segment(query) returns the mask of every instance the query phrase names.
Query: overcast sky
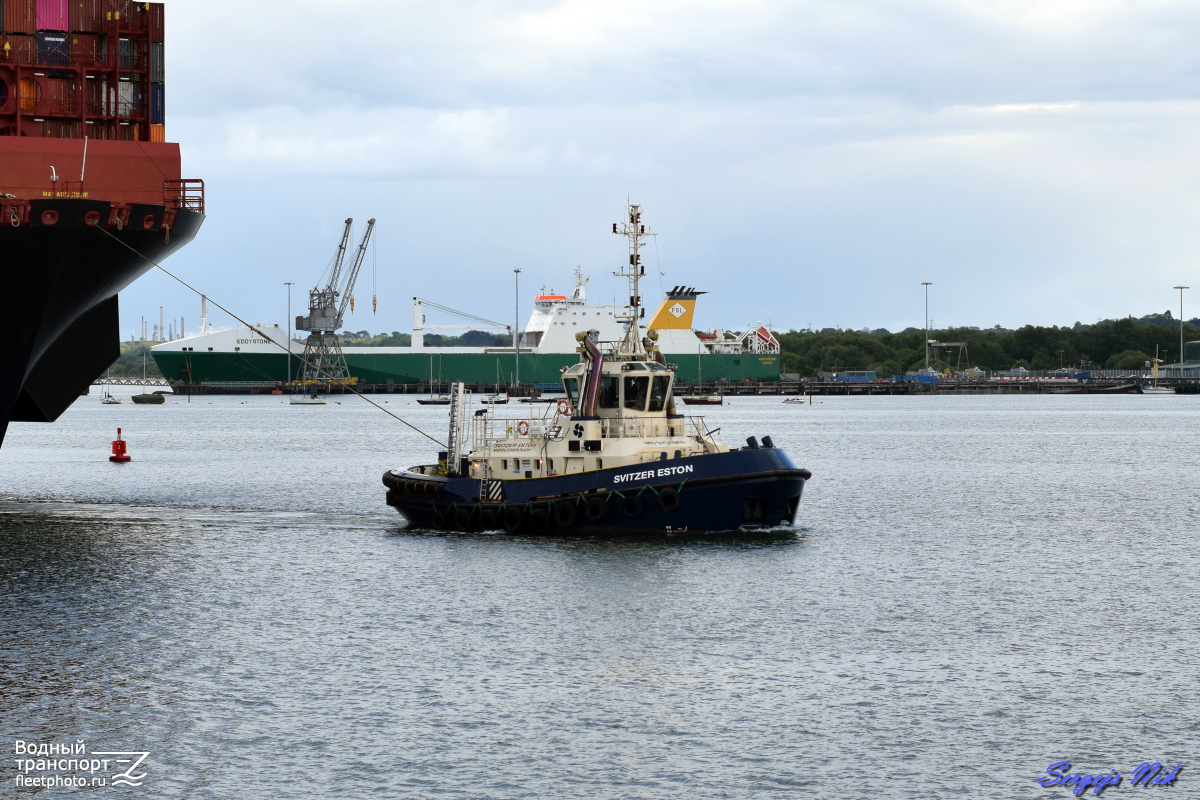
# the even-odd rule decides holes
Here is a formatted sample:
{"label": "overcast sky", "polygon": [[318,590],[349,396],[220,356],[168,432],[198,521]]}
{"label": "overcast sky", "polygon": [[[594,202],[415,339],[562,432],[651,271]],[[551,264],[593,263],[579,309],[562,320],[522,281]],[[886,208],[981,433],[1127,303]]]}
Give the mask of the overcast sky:
{"label": "overcast sky", "polygon": [[[592,276],[593,297],[612,297],[625,247],[610,231],[630,195],[660,235],[647,260],[666,288],[683,283],[709,292],[698,309],[697,326],[737,328],[762,319],[781,329],[815,326],[902,328],[923,323],[922,280],[933,281],[930,312],[935,325],[1062,324],[1179,308],[1175,283],[1195,285],[1189,318],[1200,312],[1200,101],[1200,4],[1193,2],[946,0],[490,2],[363,0],[167,0],[167,131],[182,146],[185,176],[207,180],[209,217],[198,239],[166,265],[255,322],[286,320],[284,280],[310,289],[327,265],[345,217],[378,217],[376,317],[370,314],[370,262],[360,281],[351,329],[408,331],[413,295],[507,322],[513,315],[513,268],[522,268],[522,325],[535,288],[568,289],[576,263]],[[195,327],[200,303],[160,275],[150,274],[121,296],[125,336],[160,306]],[[292,314],[302,313],[306,293],[295,292]]]}

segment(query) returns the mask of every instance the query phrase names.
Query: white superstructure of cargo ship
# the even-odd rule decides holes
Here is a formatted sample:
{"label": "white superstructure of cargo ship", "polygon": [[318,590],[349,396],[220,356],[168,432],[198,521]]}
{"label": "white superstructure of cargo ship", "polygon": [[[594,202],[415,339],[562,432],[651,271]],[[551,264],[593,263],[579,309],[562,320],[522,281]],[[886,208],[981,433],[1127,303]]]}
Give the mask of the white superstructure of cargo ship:
{"label": "white superstructure of cargo ship", "polygon": [[[577,346],[574,335],[581,330],[598,330],[600,341],[619,341],[629,319],[630,306],[610,305],[590,305],[587,301],[587,278],[576,268],[574,287],[570,295],[556,293],[544,287],[534,298],[532,312],[521,334],[520,348],[523,353],[552,354],[574,353]],[[668,292],[647,328],[658,331],[660,348],[664,354],[685,355],[714,354],[779,354],[779,343],[763,325],[756,324],[741,332],[721,330],[697,331],[692,328],[697,298],[704,293],[679,285]],[[251,328],[243,327],[214,329],[204,334],[176,340],[156,346],[154,351],[176,351],[277,354],[281,352],[276,343],[286,349],[287,333],[276,323],[263,323]],[[411,347],[342,347],[346,353],[370,353],[428,351],[441,354],[472,353],[513,353],[513,347],[460,347],[424,346],[425,323],[424,303],[414,297]],[[303,341],[295,340],[293,350],[296,354],[303,353]],[[258,331],[268,336],[273,342],[262,337]]]}
{"label": "white superstructure of cargo ship", "polygon": [[[759,323],[737,333],[724,330],[697,331],[692,327],[697,299],[704,293],[683,285],[670,289],[645,327],[656,331],[661,352],[679,364],[686,379],[694,373],[708,380],[778,380],[780,345],[773,335]],[[533,298],[533,309],[520,335],[521,382],[556,382],[559,367],[577,360],[576,334],[581,331],[599,331],[598,341],[617,341],[624,334],[634,304],[589,304],[587,296],[588,279],[576,268],[574,289],[567,295],[544,289]],[[349,363],[359,371],[370,373],[367,383],[385,379],[464,380],[504,383],[515,379],[514,346],[476,347],[425,346],[425,333],[452,326],[426,324],[426,301],[413,297],[412,345],[407,347],[341,347]],[[287,331],[274,322],[257,326],[219,329],[155,346],[152,352],[164,375],[172,380],[203,380],[213,382],[286,379],[277,359],[287,351]],[[293,376],[305,343],[296,339],[292,344]],[[460,330],[472,327],[469,323],[455,327]]]}

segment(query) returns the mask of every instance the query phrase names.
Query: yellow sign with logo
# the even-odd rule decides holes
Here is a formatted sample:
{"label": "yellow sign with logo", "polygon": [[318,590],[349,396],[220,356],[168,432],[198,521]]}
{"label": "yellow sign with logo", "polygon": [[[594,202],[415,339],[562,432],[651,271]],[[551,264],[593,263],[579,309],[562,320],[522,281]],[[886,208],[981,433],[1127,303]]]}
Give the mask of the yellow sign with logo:
{"label": "yellow sign with logo", "polygon": [[690,330],[692,326],[696,301],[694,296],[689,298],[675,298],[668,296],[663,302],[649,324],[648,328],[659,330]]}

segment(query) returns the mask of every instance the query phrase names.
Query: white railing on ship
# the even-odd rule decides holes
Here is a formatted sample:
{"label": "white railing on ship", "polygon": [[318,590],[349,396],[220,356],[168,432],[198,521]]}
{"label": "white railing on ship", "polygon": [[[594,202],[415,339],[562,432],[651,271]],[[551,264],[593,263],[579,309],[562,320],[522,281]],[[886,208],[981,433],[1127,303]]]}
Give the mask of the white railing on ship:
{"label": "white railing on ship", "polygon": [[[495,442],[510,438],[563,439],[572,423],[569,416],[554,414],[546,417],[500,418],[494,417],[489,414],[472,415],[469,427],[471,450],[478,450]],[[702,440],[711,438],[712,433],[702,417],[691,416],[668,421],[665,427],[661,418],[606,418],[601,421],[601,439],[650,438],[666,435],[683,436]]]}

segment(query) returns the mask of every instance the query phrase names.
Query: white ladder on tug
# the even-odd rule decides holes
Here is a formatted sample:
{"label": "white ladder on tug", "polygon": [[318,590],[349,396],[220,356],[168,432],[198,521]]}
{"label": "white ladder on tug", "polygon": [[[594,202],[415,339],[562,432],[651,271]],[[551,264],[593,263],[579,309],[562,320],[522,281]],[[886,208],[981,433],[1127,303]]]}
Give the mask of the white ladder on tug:
{"label": "white ladder on tug", "polygon": [[465,384],[461,382],[456,381],[451,384],[450,391],[451,399],[447,458],[446,469],[447,473],[453,475],[459,474],[461,461],[463,454],[463,420],[466,409]]}

